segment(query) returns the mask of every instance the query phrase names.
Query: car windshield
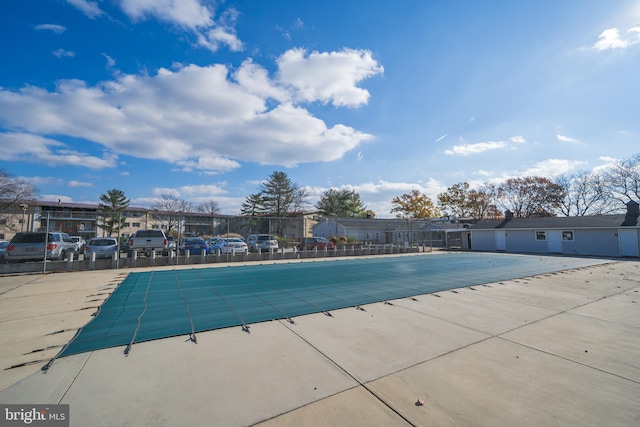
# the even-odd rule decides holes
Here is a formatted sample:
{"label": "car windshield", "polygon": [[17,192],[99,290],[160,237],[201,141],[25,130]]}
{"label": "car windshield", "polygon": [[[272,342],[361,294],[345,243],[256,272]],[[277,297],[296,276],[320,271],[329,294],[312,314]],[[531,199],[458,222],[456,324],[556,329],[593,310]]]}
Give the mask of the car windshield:
{"label": "car windshield", "polygon": [[116,245],[116,241],[112,239],[95,239],[90,241],[88,245],[91,246],[107,246]]}
{"label": "car windshield", "polygon": [[269,240],[275,240],[275,238],[273,236],[269,235],[262,235],[258,237],[258,240],[266,241]]}
{"label": "car windshield", "polygon": [[242,240],[238,238],[231,238],[227,240],[230,242],[233,243],[242,243]]}
{"label": "car windshield", "polygon": [[329,241],[325,238],[317,238],[317,241],[322,243],[326,243]]}

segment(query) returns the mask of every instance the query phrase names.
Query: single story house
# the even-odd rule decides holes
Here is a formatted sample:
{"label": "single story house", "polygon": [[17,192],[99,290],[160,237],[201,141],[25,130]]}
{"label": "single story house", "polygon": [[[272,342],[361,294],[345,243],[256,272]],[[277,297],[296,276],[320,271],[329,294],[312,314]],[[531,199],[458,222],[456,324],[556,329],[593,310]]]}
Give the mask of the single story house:
{"label": "single story house", "polygon": [[633,200],[626,204],[627,210],[625,214],[584,216],[574,217],[542,217],[516,218],[507,210],[504,220],[482,220],[469,227],[462,240],[463,249],[528,253],[553,253],[573,255],[622,257],[639,257],[640,224],[639,219],[639,204]]}

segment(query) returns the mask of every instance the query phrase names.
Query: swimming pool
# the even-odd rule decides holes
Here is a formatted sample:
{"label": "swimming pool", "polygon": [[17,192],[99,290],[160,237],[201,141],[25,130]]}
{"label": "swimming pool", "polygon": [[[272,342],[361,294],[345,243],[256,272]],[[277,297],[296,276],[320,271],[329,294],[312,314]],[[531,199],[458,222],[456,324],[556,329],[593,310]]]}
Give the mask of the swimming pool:
{"label": "swimming pool", "polygon": [[102,305],[98,313],[63,349],[58,357],[122,345],[126,354],[134,343],[179,335],[189,335],[194,341],[198,332],[241,325],[246,331],[251,323],[281,319],[292,319],[296,316],[314,313],[324,313],[330,316],[332,310],[470,286],[583,267],[606,262],[600,259],[487,253],[435,253],[426,255],[398,256],[385,256],[325,261],[276,263],[272,264],[148,271],[131,273]]}

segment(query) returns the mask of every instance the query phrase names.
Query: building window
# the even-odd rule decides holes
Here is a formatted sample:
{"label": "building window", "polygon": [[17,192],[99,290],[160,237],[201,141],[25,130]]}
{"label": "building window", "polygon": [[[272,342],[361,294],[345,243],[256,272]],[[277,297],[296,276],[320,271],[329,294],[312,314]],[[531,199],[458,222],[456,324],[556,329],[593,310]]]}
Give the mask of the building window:
{"label": "building window", "polygon": [[535,233],[537,242],[538,241],[545,241],[546,239],[546,231],[536,231]]}
{"label": "building window", "polygon": [[573,231],[563,231],[562,234],[562,240],[565,241],[573,241],[574,239],[574,235]]}
{"label": "building window", "polygon": [[134,222],[133,224],[132,222],[132,227],[140,227],[140,223],[138,222]]}
{"label": "building window", "polygon": [[70,221],[66,221],[64,224],[65,227],[70,227],[72,226],[72,222]]}

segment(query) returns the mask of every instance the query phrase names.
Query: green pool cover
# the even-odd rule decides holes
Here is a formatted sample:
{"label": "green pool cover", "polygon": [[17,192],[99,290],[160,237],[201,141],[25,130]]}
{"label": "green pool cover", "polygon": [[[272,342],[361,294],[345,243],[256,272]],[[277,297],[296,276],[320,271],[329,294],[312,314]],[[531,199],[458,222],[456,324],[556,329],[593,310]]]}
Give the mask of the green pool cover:
{"label": "green pool cover", "polygon": [[74,338],[61,352],[58,357],[116,346],[126,346],[125,354],[133,343],[180,335],[190,335],[193,340],[198,332],[277,319],[287,319],[306,314],[322,312],[329,315],[331,310],[481,284],[587,266],[603,262],[604,260],[562,257],[500,254],[443,253],[423,256],[404,256],[338,260],[317,262],[287,263],[141,272],[131,273],[102,305],[96,317],[79,331]]}

